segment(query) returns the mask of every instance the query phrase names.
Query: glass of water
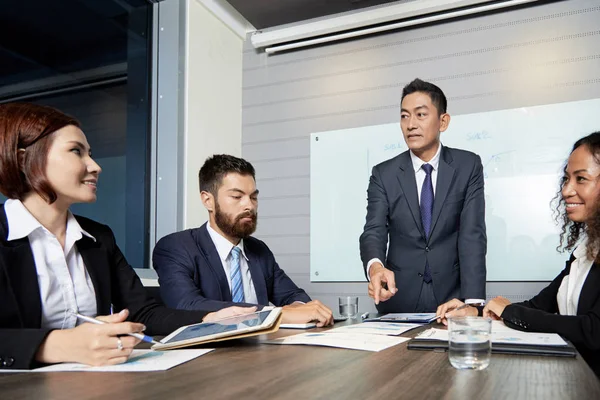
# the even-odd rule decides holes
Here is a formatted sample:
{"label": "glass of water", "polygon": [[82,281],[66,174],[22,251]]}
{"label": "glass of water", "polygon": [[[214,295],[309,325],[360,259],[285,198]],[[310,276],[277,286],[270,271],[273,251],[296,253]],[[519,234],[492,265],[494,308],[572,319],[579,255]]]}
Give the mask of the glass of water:
{"label": "glass of water", "polygon": [[339,312],[342,317],[356,318],[358,314],[358,297],[348,296],[338,297],[339,303]]}
{"label": "glass of water", "polygon": [[491,356],[491,319],[487,318],[467,316],[469,317],[457,317],[448,319],[449,343],[449,360],[452,366],[458,369],[471,369],[480,370],[484,369],[489,365]]}

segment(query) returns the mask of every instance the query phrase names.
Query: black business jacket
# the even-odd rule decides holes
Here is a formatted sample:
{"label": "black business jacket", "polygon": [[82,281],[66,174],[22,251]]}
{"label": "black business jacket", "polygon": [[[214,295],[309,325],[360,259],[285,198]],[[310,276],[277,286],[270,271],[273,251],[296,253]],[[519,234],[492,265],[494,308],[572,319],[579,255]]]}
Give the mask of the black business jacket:
{"label": "black business jacket", "polygon": [[537,295],[528,301],[512,304],[506,307],[501,316],[506,324],[513,328],[527,331],[557,333],[571,341],[596,374],[600,377],[600,264],[595,263],[591,268],[582,288],[577,309],[577,316],[559,315],[557,293],[564,277],[569,275],[571,264],[574,259],[572,255],[565,268],[552,282]]}
{"label": "black business jacket", "polygon": [[[75,216],[83,230],[95,237],[96,241],[84,235],[76,244],[92,281],[95,291],[98,315],[109,315],[112,303],[115,313],[126,308],[130,311],[129,320],[142,323],[147,327],[146,333],[152,335],[165,335],[184,325],[200,322],[207,312],[173,310],[161,306],[148,295],[136,273],[128,263],[116,244],[114,236],[109,227],[83,217]],[[36,267],[28,238],[7,242],[8,226],[4,205],[0,204],[0,368],[27,369],[40,365],[34,360],[39,347],[51,330],[41,327],[42,307]]]}

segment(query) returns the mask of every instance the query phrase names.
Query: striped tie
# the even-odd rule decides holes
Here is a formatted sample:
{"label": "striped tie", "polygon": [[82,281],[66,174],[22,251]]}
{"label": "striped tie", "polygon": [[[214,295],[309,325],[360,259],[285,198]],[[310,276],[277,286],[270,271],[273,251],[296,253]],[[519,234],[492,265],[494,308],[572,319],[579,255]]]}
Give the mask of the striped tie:
{"label": "striped tie", "polygon": [[233,302],[240,303],[245,302],[241,271],[240,264],[240,257],[241,249],[236,246],[231,251],[231,282],[232,288],[231,290]]}

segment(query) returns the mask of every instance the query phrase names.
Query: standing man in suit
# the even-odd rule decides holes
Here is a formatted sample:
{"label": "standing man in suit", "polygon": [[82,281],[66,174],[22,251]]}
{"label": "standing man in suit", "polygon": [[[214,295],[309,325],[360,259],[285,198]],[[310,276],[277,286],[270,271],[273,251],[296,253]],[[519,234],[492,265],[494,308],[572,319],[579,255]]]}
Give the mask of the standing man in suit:
{"label": "standing man in suit", "polygon": [[416,79],[403,88],[401,107],[401,129],[409,150],[374,167],[368,189],[368,201],[366,223],[360,239],[361,256],[369,284],[369,295],[374,299],[379,312],[435,312],[438,305],[455,297],[464,299],[469,303],[482,303],[485,299],[486,268],[485,259],[487,245],[484,215],[484,187],[483,168],[480,157],[473,153],[443,146],[440,141],[440,133],[446,130],[450,122],[450,115],[446,112],[447,100],[441,89],[430,83]]}
{"label": "standing man in suit", "polygon": [[283,308],[283,323],[302,323],[316,321],[318,326],[333,324],[333,316],[331,310],[317,300],[312,301],[305,291],[297,287],[278,265],[273,254],[264,242],[250,236],[256,230],[258,199],[254,168],[248,161],[228,155],[214,155],[206,160],[199,173],[200,194],[202,202],[209,213],[209,221],[200,227],[168,235],[158,242],[153,253],[153,263],[159,277],[161,295],[166,305],[177,309],[215,311],[234,305],[266,305],[270,302]]}

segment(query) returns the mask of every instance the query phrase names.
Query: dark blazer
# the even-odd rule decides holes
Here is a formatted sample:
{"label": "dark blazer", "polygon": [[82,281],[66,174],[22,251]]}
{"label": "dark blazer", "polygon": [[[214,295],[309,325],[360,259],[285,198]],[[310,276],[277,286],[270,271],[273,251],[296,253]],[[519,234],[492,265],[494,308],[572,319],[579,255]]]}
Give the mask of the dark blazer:
{"label": "dark blazer", "polygon": [[508,305],[504,310],[501,316],[507,326],[526,331],[558,333],[573,343],[579,352],[598,376],[600,377],[600,265],[595,263],[591,268],[582,288],[578,303],[577,316],[558,315],[557,293],[564,277],[570,274],[570,265],[575,258],[571,257],[563,271],[545,288],[537,295],[528,301]]}
{"label": "dark blazer", "polygon": [[[233,303],[230,289],[224,269],[216,248],[209,234],[205,222],[204,226],[171,234],[158,241],[153,253],[153,265],[158,275],[162,298],[166,305],[174,308],[190,310],[200,309],[214,311],[241,303]],[[259,305],[266,305],[270,302],[277,306],[284,306],[296,301],[309,302],[310,298],[302,289],[298,288],[278,265],[272,253],[265,243],[253,237],[244,239],[244,251],[249,260],[248,264]]]}
{"label": "dark blazer", "polygon": [[[116,244],[114,236],[109,227],[77,215],[77,220],[83,229],[96,238],[96,242],[84,235],[76,244],[95,288],[98,315],[108,315],[112,304],[116,313],[126,307],[130,312],[129,320],[142,323],[147,327],[146,333],[152,335],[156,334],[165,335],[184,325],[200,322],[207,312],[195,312],[172,310],[160,306],[148,296],[137,275],[128,263]],[[25,369],[40,366],[34,359],[38,349],[51,330],[41,328],[41,302],[36,267],[28,238],[7,242],[8,228],[4,206],[0,204],[0,368]]]}
{"label": "dark blazer", "polygon": [[[374,258],[380,259],[386,268],[394,272],[398,292],[390,299],[379,304],[377,308],[380,313],[397,312],[414,312],[419,298],[424,269],[428,260],[432,273],[434,294],[439,304],[456,297],[485,299],[486,267],[485,259],[487,244],[485,224],[484,187],[483,167],[479,156],[470,152],[442,146],[439,163],[429,240],[426,239],[421,220],[416,179],[409,150],[374,167],[368,189],[368,201],[366,223],[360,239],[361,258],[366,272],[367,263]],[[389,247],[386,251],[389,234]]]}

